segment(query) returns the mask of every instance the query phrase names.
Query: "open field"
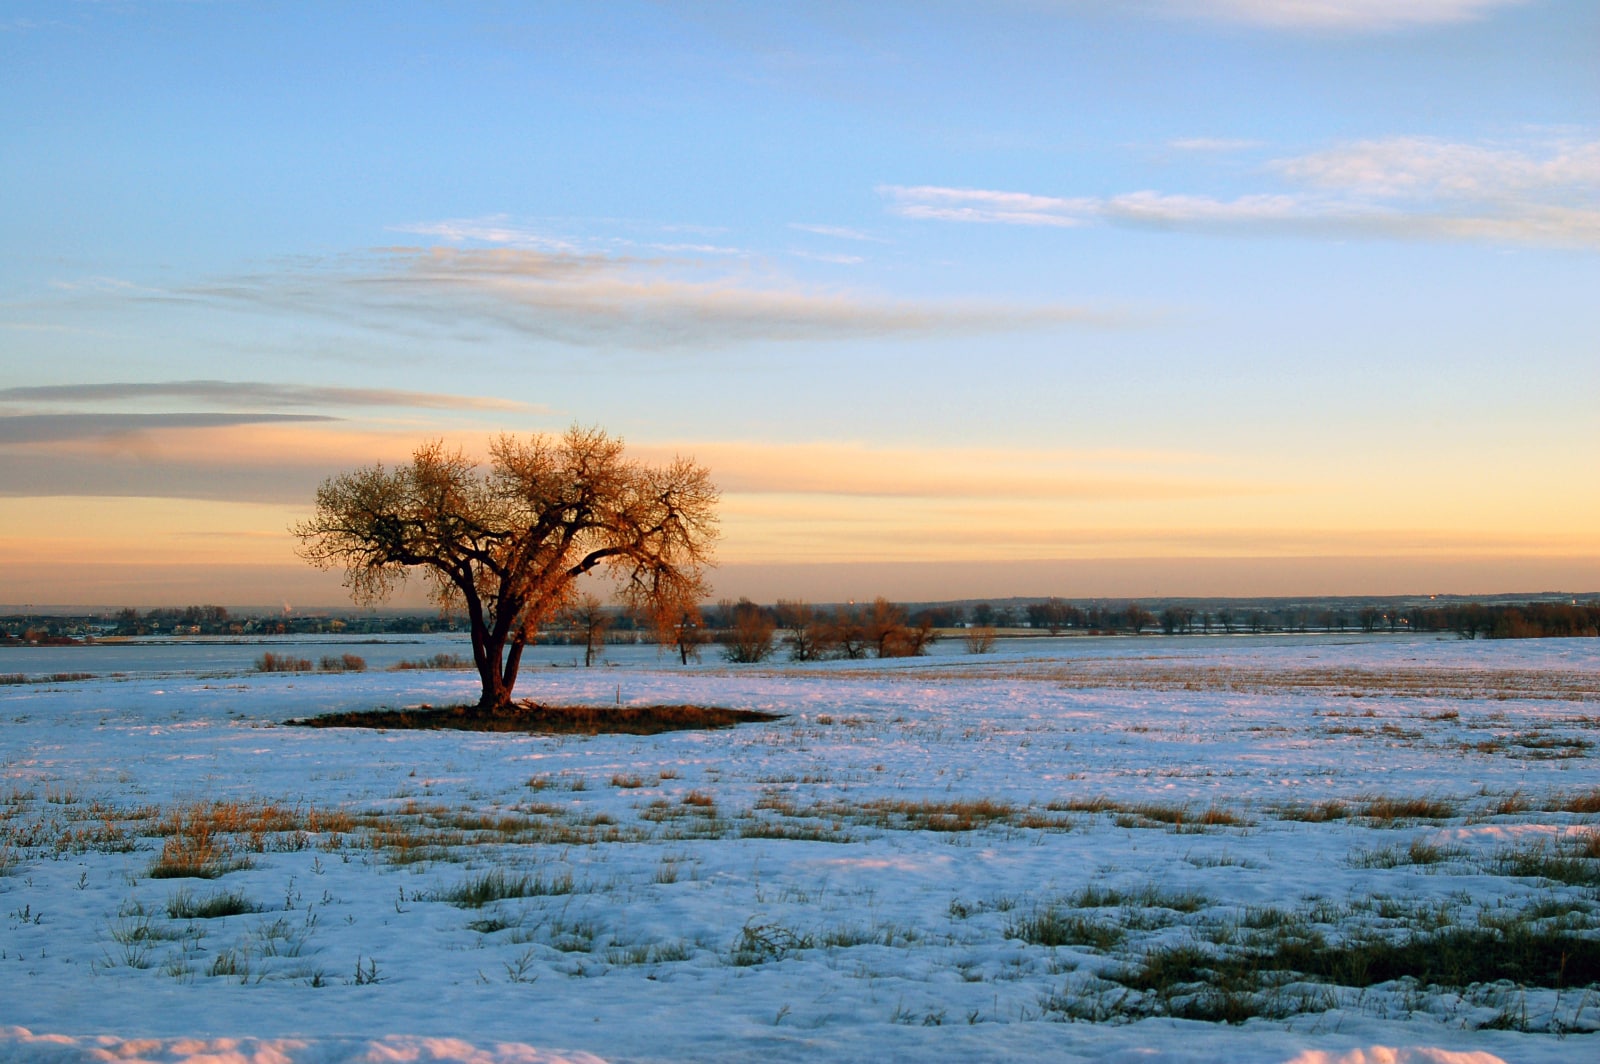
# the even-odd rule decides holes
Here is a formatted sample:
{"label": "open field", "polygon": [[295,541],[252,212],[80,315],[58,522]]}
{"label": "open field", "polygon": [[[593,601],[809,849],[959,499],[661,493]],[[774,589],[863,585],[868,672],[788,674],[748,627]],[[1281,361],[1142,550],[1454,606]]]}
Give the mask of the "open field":
{"label": "open field", "polygon": [[723,731],[587,737],[280,727],[282,720],[324,712],[471,700],[470,672],[260,673],[214,667],[0,686],[0,1059],[195,1059],[232,1051],[238,1060],[914,1060],[1571,1061],[1600,1052],[1600,640],[1148,639],[1028,641],[996,654],[766,668],[674,665],[635,653],[614,669],[529,668],[517,694],[548,702],[719,705],[785,715]]}

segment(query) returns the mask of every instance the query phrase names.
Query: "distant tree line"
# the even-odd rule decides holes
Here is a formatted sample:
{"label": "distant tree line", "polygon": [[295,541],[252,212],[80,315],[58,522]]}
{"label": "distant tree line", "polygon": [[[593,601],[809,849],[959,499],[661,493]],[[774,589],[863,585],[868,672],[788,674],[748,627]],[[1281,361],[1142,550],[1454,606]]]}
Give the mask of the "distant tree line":
{"label": "distant tree line", "polygon": [[1534,603],[1518,605],[1482,605],[1473,603],[1411,610],[1413,630],[1451,632],[1466,638],[1600,637],[1600,603],[1580,604]]}
{"label": "distant tree line", "polygon": [[678,629],[677,647],[683,662],[698,657],[703,646],[716,643],[730,662],[759,663],[783,648],[793,662],[922,656],[938,637],[941,617],[932,609],[911,615],[906,607],[879,596],[869,604],[847,604],[823,608],[798,600],[779,600],[774,606],[760,605],[748,599],[723,600],[712,607],[686,613]]}
{"label": "distant tree line", "polygon": [[[791,599],[764,606],[742,598],[686,610],[668,638],[683,661],[699,657],[704,646],[717,645],[732,662],[758,662],[781,652],[796,661],[914,656],[925,653],[943,629],[959,628],[986,633],[975,645],[991,646],[995,630],[1024,628],[1046,634],[1256,634],[1274,632],[1450,633],[1466,638],[1600,637],[1600,602],[1450,603],[1404,606],[1270,603],[1210,606],[1159,603],[1156,611],[1134,602],[1073,602],[1054,597],[1017,606],[943,604],[921,607],[896,604],[881,596],[870,603],[821,606]],[[458,621],[447,614],[364,614],[341,617],[324,614],[241,615],[212,604],[139,611],[128,607],[108,616],[14,615],[0,618],[0,644],[60,645],[96,638],[165,635],[411,634],[459,631]],[[536,638],[540,644],[584,646],[586,664],[593,664],[604,645],[655,641],[660,637],[650,624],[628,611],[603,604],[591,595],[582,595]]]}

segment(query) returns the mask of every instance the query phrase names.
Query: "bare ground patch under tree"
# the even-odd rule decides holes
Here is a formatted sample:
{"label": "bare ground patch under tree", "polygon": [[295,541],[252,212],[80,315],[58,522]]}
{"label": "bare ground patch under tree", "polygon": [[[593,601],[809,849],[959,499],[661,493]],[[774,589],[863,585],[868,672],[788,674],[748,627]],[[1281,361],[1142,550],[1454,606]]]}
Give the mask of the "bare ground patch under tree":
{"label": "bare ground patch under tree", "polygon": [[719,729],[743,723],[770,722],[781,718],[781,714],[712,706],[682,705],[611,706],[605,705],[542,705],[527,700],[493,710],[478,705],[353,711],[286,721],[288,725],[324,728],[339,727],[403,730],[450,730],[552,734],[656,734],[669,731]]}

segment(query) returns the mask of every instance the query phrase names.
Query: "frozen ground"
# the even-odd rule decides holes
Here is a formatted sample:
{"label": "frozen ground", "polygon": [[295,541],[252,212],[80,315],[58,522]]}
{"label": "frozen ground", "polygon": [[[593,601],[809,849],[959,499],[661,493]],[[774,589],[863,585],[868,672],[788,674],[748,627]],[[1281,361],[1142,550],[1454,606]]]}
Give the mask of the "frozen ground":
{"label": "frozen ground", "polygon": [[[528,668],[517,693],[547,701],[698,702],[782,711],[785,720],[723,732],[587,739],[295,729],[281,720],[338,708],[471,700],[468,673],[258,674],[215,654],[83,681],[0,685],[0,1060],[246,1061],[1049,1060],[1377,1062],[1575,1061],[1600,1057],[1600,993],[1554,962],[1442,980],[1379,978],[1406,942],[1445,943],[1480,960],[1503,942],[1589,942],[1598,935],[1600,640],[1146,639],[1032,641],[979,658],[946,643],[932,659],[771,667],[675,666],[640,651],[612,652],[618,668]],[[0,673],[103,670],[89,656],[40,663],[17,650]]]}

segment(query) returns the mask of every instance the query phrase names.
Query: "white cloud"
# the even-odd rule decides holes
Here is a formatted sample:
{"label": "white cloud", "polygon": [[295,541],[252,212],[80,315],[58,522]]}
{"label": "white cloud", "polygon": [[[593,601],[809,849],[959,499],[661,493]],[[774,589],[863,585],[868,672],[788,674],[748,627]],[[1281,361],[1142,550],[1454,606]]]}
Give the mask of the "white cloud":
{"label": "white cloud", "polygon": [[580,249],[570,241],[553,237],[511,223],[504,215],[475,219],[459,219],[420,223],[411,223],[389,227],[391,231],[429,237],[453,244],[484,243],[554,253],[577,254]]}
{"label": "white cloud", "polygon": [[[492,215],[480,218],[408,223],[389,227],[390,231],[429,237],[454,246],[486,245],[559,255],[583,255],[599,251],[615,253],[635,249],[680,254],[735,256],[747,254],[740,248],[702,242],[669,242],[634,239],[616,236],[580,240],[550,235],[547,231],[514,221],[507,215]],[[703,227],[683,226],[652,227],[664,232],[704,232]]]}
{"label": "white cloud", "polygon": [[800,250],[792,250],[790,254],[803,259],[840,265],[858,265],[865,261],[863,257],[854,255],[817,253]]}
{"label": "white cloud", "polygon": [[892,212],[910,218],[985,223],[1071,227],[1080,225],[1095,211],[1096,201],[1089,199],[1070,199],[1007,191],[922,185],[918,186],[879,186],[878,191],[890,199]]}
{"label": "white cloud", "polygon": [[1295,220],[1306,215],[1305,203],[1295,197],[1282,195],[1249,195],[1226,201],[1203,196],[1165,195],[1150,190],[1115,196],[1097,204],[1097,213],[1106,219],[1143,224],[1204,224],[1213,225],[1274,223]]}
{"label": "white cloud", "polygon": [[1436,197],[1482,199],[1600,190],[1600,141],[1560,142],[1548,146],[1541,155],[1522,150],[1450,142],[1421,137],[1395,137],[1357,142],[1273,163],[1273,168],[1290,179],[1313,186],[1378,197]]}
{"label": "white cloud", "polygon": [[883,243],[888,242],[883,239],[850,227],[827,225],[796,223],[789,223],[789,228],[819,235],[855,241]]}
{"label": "white cloud", "polygon": [[1177,151],[1204,153],[1220,153],[1253,150],[1262,146],[1262,142],[1256,140],[1235,138],[1197,137],[1172,139],[1166,146]]}
{"label": "white cloud", "polygon": [[1269,163],[1266,172],[1287,181],[1290,188],[1229,198],[1145,190],[1098,198],[1068,198],[1025,193],[928,186],[888,186],[880,189],[893,213],[910,218],[978,223],[1067,227],[1099,223],[1220,231],[1269,231],[1412,239],[1440,239],[1600,248],[1600,141],[1570,139],[1516,147],[1449,142],[1430,138],[1398,137],[1356,142]]}
{"label": "white cloud", "polygon": [[1190,17],[1208,18],[1291,30],[1384,31],[1420,26],[1456,23],[1480,19],[1498,10],[1523,4],[1528,0],[1162,0],[1162,6],[1172,13]]}

